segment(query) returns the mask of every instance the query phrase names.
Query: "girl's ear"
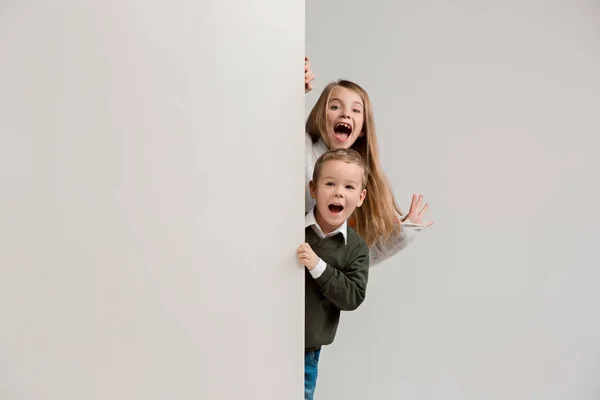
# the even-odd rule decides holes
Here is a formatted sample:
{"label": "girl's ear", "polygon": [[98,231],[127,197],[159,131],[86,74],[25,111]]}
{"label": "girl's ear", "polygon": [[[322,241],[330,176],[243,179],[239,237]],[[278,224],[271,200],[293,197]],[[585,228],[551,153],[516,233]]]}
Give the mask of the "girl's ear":
{"label": "girl's ear", "polygon": [[315,183],[311,180],[309,183],[309,189],[311,198],[316,199],[315,187]]}

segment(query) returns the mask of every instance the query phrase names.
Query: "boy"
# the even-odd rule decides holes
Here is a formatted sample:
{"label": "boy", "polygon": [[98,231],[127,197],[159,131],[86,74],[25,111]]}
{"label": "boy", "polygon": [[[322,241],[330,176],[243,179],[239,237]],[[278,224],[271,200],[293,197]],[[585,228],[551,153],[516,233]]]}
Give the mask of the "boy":
{"label": "boy", "polygon": [[311,196],[316,200],[316,206],[305,215],[305,243],[299,246],[297,253],[298,260],[306,267],[305,278],[305,400],[312,400],[318,373],[318,364],[321,346],[332,344],[336,333],[341,311],[350,311],[355,309],[365,300],[369,266],[369,250],[364,240],[351,228],[347,226],[347,220],[357,207],[361,206],[366,195],[366,186],[368,175],[368,169],[359,153],[351,149],[337,149],[326,152],[317,160],[309,187]]}

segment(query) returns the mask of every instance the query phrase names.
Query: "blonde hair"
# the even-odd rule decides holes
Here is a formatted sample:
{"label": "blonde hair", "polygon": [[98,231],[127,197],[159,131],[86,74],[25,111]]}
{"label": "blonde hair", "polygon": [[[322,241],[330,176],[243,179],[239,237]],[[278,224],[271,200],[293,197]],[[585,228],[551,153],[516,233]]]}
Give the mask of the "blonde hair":
{"label": "blonde hair", "polygon": [[372,105],[368,94],[362,87],[348,80],[338,80],[327,85],[311,111],[306,122],[306,131],[315,143],[320,137],[326,144],[328,141],[326,127],[328,105],[331,94],[336,87],[343,87],[353,91],[361,97],[364,107],[364,121],[362,129],[362,135],[357,138],[351,148],[360,154],[369,171],[369,178],[366,185],[367,195],[362,206],[357,208],[353,214],[356,232],[371,246],[382,238],[387,238],[398,233],[400,225],[397,221],[397,214],[403,215],[397,205],[388,181],[379,164],[379,157]]}
{"label": "blonde hair", "polygon": [[325,163],[329,161],[341,161],[350,164],[356,164],[363,170],[362,185],[360,189],[365,189],[368,182],[369,170],[364,160],[358,152],[352,149],[341,149],[330,150],[326,152],[318,158],[315,164],[313,172],[312,180],[315,184],[320,177],[321,170]]}

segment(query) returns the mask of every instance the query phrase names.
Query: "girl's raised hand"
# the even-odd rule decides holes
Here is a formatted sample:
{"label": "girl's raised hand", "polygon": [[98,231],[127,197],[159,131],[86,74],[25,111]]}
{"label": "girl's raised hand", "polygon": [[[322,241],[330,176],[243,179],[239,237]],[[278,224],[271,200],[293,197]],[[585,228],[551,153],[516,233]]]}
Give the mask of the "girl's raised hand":
{"label": "girl's raised hand", "polygon": [[432,225],[434,221],[424,222],[423,219],[424,215],[428,208],[428,203],[425,203],[421,208],[423,197],[420,193],[417,197],[417,194],[413,194],[411,205],[408,213],[401,222],[408,222],[428,227]]}
{"label": "girl's raised hand", "polygon": [[305,57],[305,93],[306,93],[310,92],[313,88],[312,86],[312,82],[315,78],[315,74],[312,72],[311,68],[310,63],[307,57]]}

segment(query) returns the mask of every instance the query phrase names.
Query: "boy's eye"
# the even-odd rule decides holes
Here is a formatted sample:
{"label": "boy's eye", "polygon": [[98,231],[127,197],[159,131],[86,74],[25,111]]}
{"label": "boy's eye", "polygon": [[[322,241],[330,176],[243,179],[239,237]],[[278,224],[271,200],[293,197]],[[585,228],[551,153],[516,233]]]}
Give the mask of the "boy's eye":
{"label": "boy's eye", "polygon": [[332,186],[335,184],[332,182],[327,182],[326,185],[328,186]]}

